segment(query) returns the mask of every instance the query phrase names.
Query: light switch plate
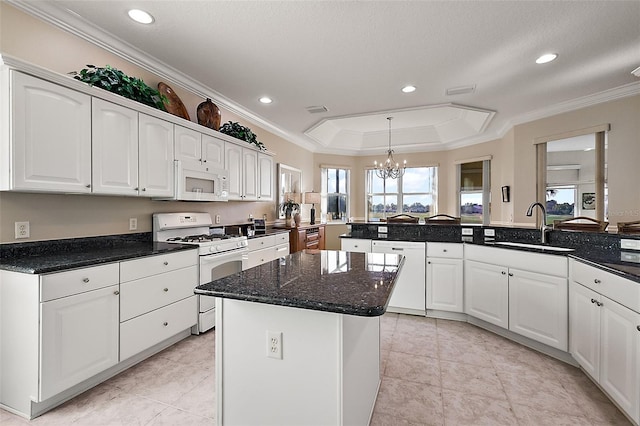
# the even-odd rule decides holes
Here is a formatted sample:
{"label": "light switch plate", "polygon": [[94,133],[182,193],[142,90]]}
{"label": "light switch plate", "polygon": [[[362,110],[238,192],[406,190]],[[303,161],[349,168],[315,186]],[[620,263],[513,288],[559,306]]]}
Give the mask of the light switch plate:
{"label": "light switch plate", "polygon": [[634,250],[640,250],[640,240],[626,239],[621,239],[621,249]]}

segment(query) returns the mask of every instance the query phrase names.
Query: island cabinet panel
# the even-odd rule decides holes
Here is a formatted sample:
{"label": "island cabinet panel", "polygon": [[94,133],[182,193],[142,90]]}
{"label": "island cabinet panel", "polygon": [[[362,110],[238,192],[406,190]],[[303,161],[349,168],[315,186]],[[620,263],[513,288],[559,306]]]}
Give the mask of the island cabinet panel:
{"label": "island cabinet panel", "polygon": [[43,401],[117,364],[119,360],[118,353],[119,310],[118,285],[108,287],[46,302],[41,304],[40,386],[39,401]]}
{"label": "island cabinet panel", "polygon": [[321,224],[316,224],[312,225],[308,224],[301,224],[299,227],[291,228],[289,237],[290,245],[290,252],[293,253],[306,249],[325,250],[325,225]]}
{"label": "island cabinet panel", "polygon": [[[374,405],[380,380],[379,365],[379,317],[361,317],[228,299],[216,299],[216,375],[218,394],[225,396],[217,399],[217,424],[247,424],[274,425],[295,424],[318,425],[367,425]],[[281,357],[270,357],[269,333],[281,336]],[[247,409],[247,401],[251,401],[251,409]]]}
{"label": "island cabinet panel", "polygon": [[3,153],[10,162],[2,173],[2,189],[9,190],[91,193],[91,97],[43,80],[15,71],[11,71],[11,122],[10,149]]}

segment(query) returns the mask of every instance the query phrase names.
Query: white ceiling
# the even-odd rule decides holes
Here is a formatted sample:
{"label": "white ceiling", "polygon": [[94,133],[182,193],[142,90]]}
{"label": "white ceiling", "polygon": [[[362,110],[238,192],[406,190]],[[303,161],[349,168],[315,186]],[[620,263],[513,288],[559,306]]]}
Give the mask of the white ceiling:
{"label": "white ceiling", "polygon": [[[84,36],[162,75],[169,83],[180,81],[185,87],[230,109],[303,147],[320,153],[371,154],[387,150],[388,124],[386,117],[393,116],[392,146],[396,152],[440,150],[496,139],[514,124],[640,92],[640,80],[630,73],[640,65],[640,1],[263,1],[69,0],[43,1],[8,0],[16,6]],[[131,7],[143,8],[154,16],[156,23],[146,26],[135,23],[126,16]],[[473,93],[447,96],[445,89],[475,84]],[[539,55],[550,52],[559,53],[558,60],[540,66],[534,62]],[[311,106],[326,106],[329,111],[313,115],[305,109]],[[275,100],[267,106],[257,101],[264,94]],[[408,95],[400,91],[408,83],[418,88]]]}

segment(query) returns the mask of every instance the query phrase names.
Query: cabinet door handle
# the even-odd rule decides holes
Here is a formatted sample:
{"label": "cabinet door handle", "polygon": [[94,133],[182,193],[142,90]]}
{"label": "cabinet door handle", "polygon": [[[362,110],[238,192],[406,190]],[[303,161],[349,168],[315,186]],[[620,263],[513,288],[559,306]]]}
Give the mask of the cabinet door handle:
{"label": "cabinet door handle", "polygon": [[169,289],[168,288],[164,288],[163,290],[164,292],[168,292]]}
{"label": "cabinet door handle", "polygon": [[603,302],[600,302],[596,301],[596,305],[599,307],[603,305]]}
{"label": "cabinet door handle", "polygon": [[142,188],[142,191],[146,191],[146,188]]}
{"label": "cabinet door handle", "polygon": [[601,282],[602,281],[598,279],[594,279],[594,283],[596,284],[600,284]]}
{"label": "cabinet door handle", "polygon": [[117,290],[115,292],[114,290],[114,295],[119,295],[120,292]]}
{"label": "cabinet door handle", "polygon": [[163,265],[168,266],[168,261],[164,261],[163,264]]}
{"label": "cabinet door handle", "polygon": [[85,277],[86,278],[84,278],[81,280],[85,283],[87,283],[91,280],[90,279]]}
{"label": "cabinet door handle", "polygon": [[638,331],[640,331],[640,325],[638,325],[637,328]]}
{"label": "cabinet door handle", "polygon": [[506,272],[505,271],[501,271],[501,272],[502,275],[506,275]]}
{"label": "cabinet door handle", "polygon": [[392,248],[393,251],[402,251],[405,249],[401,248]]}
{"label": "cabinet door handle", "polygon": [[139,187],[135,187],[134,190],[134,191],[138,191],[139,189]]}
{"label": "cabinet door handle", "polygon": [[164,322],[163,324],[165,327],[168,326],[168,322]]}
{"label": "cabinet door handle", "polygon": [[443,253],[444,251],[446,254],[447,250],[448,249],[443,249]]}
{"label": "cabinet door handle", "polygon": [[513,276],[513,273],[511,273],[507,274],[511,277]]}
{"label": "cabinet door handle", "polygon": [[591,301],[591,303],[596,303],[596,300],[592,298]]}
{"label": "cabinet door handle", "polygon": [[84,186],[87,188],[91,188],[91,186],[92,185],[88,184]]}

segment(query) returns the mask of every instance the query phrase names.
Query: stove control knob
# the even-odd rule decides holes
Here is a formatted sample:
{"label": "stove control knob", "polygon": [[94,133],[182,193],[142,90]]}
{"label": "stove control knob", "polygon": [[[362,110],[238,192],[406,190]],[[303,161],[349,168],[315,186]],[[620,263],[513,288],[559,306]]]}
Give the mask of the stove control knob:
{"label": "stove control knob", "polygon": [[210,246],[209,249],[210,252],[214,252],[215,251],[215,247],[214,246]]}
{"label": "stove control knob", "polygon": [[215,251],[221,251],[221,247],[222,246],[219,245],[215,246]]}

